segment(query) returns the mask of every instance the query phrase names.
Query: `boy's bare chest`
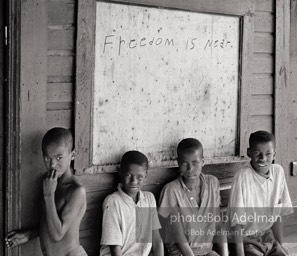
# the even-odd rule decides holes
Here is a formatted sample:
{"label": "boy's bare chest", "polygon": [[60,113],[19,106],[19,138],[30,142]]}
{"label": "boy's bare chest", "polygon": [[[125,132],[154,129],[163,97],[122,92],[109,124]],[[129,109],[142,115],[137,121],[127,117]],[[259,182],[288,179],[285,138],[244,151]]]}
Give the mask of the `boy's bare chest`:
{"label": "boy's bare chest", "polygon": [[55,202],[56,208],[58,213],[63,210],[63,209],[66,204],[69,191],[69,187],[63,186],[59,187],[58,186],[55,192]]}

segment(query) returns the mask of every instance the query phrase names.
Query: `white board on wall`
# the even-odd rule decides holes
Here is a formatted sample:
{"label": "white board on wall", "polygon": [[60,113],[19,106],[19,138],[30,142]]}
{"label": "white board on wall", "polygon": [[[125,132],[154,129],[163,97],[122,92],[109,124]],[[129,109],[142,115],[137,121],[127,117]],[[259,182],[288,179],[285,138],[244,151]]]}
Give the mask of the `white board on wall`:
{"label": "white board on wall", "polygon": [[175,150],[178,142],[182,139],[188,137],[194,137],[200,140],[204,147],[205,157],[210,158],[230,156],[235,156],[236,152],[238,116],[239,75],[239,43],[240,21],[238,17],[224,16],[120,4],[97,2],[94,87],[93,118],[93,165],[115,164],[119,162],[122,154],[128,150],[137,149],[148,155],[151,162],[160,162],[175,159],[176,155]]}

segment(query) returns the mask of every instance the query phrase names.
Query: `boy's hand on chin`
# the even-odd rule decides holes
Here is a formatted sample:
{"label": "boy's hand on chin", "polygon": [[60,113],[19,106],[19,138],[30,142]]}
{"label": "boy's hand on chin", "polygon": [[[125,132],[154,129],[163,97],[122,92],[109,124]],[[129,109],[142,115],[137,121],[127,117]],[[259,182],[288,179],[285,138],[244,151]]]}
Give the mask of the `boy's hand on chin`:
{"label": "boy's hand on chin", "polygon": [[43,182],[43,190],[44,196],[53,196],[55,192],[57,186],[57,182],[58,176],[56,170],[49,170],[46,177],[45,178]]}

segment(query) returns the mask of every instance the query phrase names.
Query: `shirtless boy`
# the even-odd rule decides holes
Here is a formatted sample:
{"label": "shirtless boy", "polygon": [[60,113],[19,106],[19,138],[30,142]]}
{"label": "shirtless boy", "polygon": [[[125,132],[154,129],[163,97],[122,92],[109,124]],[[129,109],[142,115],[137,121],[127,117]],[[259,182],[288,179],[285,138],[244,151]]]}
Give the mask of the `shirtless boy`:
{"label": "shirtless boy", "polygon": [[79,240],[79,226],[86,209],[86,195],[85,188],[75,179],[71,166],[71,162],[74,158],[75,152],[73,148],[73,139],[70,131],[63,128],[53,128],[46,133],[42,141],[42,148],[44,164],[46,168],[47,172],[43,181],[43,215],[41,220],[40,227],[34,229],[23,231],[10,231],[5,238],[7,247],[11,249],[16,246],[27,242],[33,238],[39,236],[40,240],[41,248],[43,255],[50,256],[65,256],[69,255],[82,256],[88,255],[80,245]]}

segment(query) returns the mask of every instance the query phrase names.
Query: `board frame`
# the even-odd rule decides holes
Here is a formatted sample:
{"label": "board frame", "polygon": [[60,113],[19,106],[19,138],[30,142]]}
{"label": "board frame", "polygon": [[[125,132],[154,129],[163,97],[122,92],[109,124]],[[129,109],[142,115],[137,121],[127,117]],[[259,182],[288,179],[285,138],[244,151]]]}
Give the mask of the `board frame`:
{"label": "board frame", "polygon": [[[253,50],[253,40],[255,4],[256,0],[248,0],[243,3],[236,0],[204,0],[200,1],[190,0],[120,0],[110,1],[106,0],[101,2],[115,3],[172,9],[203,13],[235,16],[239,17],[241,26],[240,31],[239,87],[238,126],[238,133],[237,154],[236,156],[213,159],[207,159],[207,163],[216,163],[245,161],[246,151],[250,129],[250,115],[249,111],[250,107],[251,69]],[[75,108],[75,147],[77,151],[77,155],[75,161],[75,168],[77,173],[82,173],[86,172],[95,173],[114,171],[114,166],[93,166],[92,161],[92,117],[94,76],[95,62],[95,40],[96,18],[96,1],[92,0],[79,0],[78,4],[77,53],[76,73]],[[159,166],[176,166],[176,161],[164,162]]]}

